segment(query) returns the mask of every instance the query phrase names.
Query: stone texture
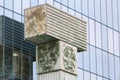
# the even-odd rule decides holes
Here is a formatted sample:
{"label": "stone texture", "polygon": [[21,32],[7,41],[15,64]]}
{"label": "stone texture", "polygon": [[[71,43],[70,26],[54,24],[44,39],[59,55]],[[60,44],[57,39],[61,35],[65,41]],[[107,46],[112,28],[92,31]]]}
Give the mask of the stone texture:
{"label": "stone texture", "polygon": [[38,51],[36,51],[37,53],[36,58],[37,62],[36,60],[37,64],[37,72],[38,74],[42,74],[48,72],[50,72],[58,70],[62,70],[72,74],[77,74],[77,70],[76,59],[77,48],[64,42],[60,41],[54,41],[52,42],[51,42],[39,45],[36,50]]}
{"label": "stone texture", "polygon": [[69,44],[73,45],[78,48],[78,51],[84,51],[86,50],[87,40],[87,35],[86,22],[83,21],[74,16],[71,15],[52,6],[48,4],[44,4],[42,5],[26,9],[25,10],[25,39],[32,42],[37,45],[51,41],[56,40],[61,40]]}

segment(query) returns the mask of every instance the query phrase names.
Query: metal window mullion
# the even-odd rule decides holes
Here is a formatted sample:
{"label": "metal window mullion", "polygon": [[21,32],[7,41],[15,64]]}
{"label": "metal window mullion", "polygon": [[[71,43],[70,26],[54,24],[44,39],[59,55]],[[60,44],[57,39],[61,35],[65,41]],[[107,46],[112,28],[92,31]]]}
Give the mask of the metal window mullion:
{"label": "metal window mullion", "polygon": [[[3,39],[3,80],[5,80],[5,34],[3,35],[2,33]],[[2,25],[3,30],[2,28],[3,32],[4,33],[5,33],[4,28],[5,23],[4,22],[4,17],[3,17],[2,21],[3,27]],[[5,8],[3,8],[3,15],[5,15]],[[7,0],[3,0],[3,6],[5,6],[5,1]]]}

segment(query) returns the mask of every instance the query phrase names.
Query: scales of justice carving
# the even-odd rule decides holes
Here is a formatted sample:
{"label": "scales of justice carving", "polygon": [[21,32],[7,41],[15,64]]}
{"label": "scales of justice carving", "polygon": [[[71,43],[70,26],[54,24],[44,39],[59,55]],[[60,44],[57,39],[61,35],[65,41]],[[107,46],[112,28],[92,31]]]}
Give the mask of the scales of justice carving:
{"label": "scales of justice carving", "polygon": [[25,40],[29,41],[35,44],[36,44],[36,60],[37,68],[38,80],[77,80],[77,61],[76,56],[77,52],[79,52],[86,51],[87,41],[86,22],[61,10],[52,6],[48,4],[41,4],[43,5],[33,7],[31,8],[25,9]]}

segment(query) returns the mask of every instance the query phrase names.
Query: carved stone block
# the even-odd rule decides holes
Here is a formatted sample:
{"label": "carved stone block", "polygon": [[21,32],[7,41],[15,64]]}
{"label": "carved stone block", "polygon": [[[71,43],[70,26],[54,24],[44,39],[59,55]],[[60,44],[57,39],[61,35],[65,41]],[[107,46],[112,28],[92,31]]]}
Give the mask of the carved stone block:
{"label": "carved stone block", "polygon": [[64,42],[60,41],[54,41],[52,42],[51,42],[39,45],[35,48],[37,48],[36,51],[37,49],[36,53],[37,52],[36,58],[37,68],[37,74],[42,74],[48,72],[46,73],[51,72],[58,70],[73,74],[77,74],[77,70],[76,59],[77,48]]}
{"label": "carved stone block", "polygon": [[86,26],[86,22],[85,22],[81,20],[76,17],[69,14],[48,4],[44,4],[42,5],[26,9],[25,10],[25,39],[34,43],[38,45],[42,43],[44,43],[54,40],[61,40],[69,44],[73,45],[78,48],[79,51],[83,51],[86,50],[87,41]]}

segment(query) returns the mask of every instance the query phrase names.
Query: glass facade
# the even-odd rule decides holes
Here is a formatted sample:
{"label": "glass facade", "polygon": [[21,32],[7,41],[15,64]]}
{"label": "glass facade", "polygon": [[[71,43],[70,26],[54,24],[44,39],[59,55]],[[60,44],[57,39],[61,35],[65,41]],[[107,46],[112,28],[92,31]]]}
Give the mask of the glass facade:
{"label": "glass facade", "polygon": [[[120,0],[0,0],[0,15],[3,15],[8,17],[11,19],[16,21],[20,23],[24,23],[24,9],[39,5],[47,2],[48,3],[72,15],[76,16],[81,19],[87,22],[87,33],[88,31],[87,38],[88,45],[87,48],[88,48],[87,51],[83,52],[77,54],[78,60],[78,80],[119,80],[120,71],[119,67],[120,69]],[[26,43],[27,44],[23,44],[23,34],[21,34],[24,28],[22,24],[19,28],[22,29],[17,32],[10,32],[7,34],[12,35],[10,39],[12,39],[12,46],[10,46],[10,51],[8,51],[9,49],[4,45],[4,47],[2,46],[0,46],[0,54],[0,77],[3,75],[5,75],[6,70],[4,70],[7,60],[4,60],[2,56],[6,57],[4,58],[7,59],[8,55],[12,55],[15,53],[19,53],[21,56],[24,51],[22,50],[25,49],[29,52],[26,53],[32,53],[30,55],[35,53],[34,51],[32,52],[32,46],[25,46],[25,45],[29,45]],[[15,41],[14,39],[16,38],[21,40],[16,43],[18,43],[22,44],[17,46],[20,46],[20,51],[13,50],[15,49]],[[12,21],[6,24],[11,25],[13,25],[8,27],[12,27],[13,30],[15,27],[16,26],[12,24],[17,23]],[[12,56],[10,59],[11,59],[11,62],[9,62],[10,64],[17,63],[12,61],[13,59],[17,59]],[[21,36],[21,38],[13,36],[15,34],[20,34]],[[0,40],[2,36],[0,33]],[[12,71],[13,74],[16,71]],[[6,41],[4,44],[7,44]],[[23,46],[24,46],[26,47],[24,49]],[[5,53],[9,53],[10,54],[5,54]],[[0,28],[0,32],[1,34],[1,30]],[[12,69],[14,68],[8,67]],[[10,44],[9,41],[8,44]],[[2,63],[3,61],[4,63],[4,64]],[[1,73],[4,72],[4,74]],[[21,72],[20,72],[21,74],[23,73]],[[36,79],[37,80],[35,77],[34,80]],[[22,64],[17,64],[20,65]]]}

